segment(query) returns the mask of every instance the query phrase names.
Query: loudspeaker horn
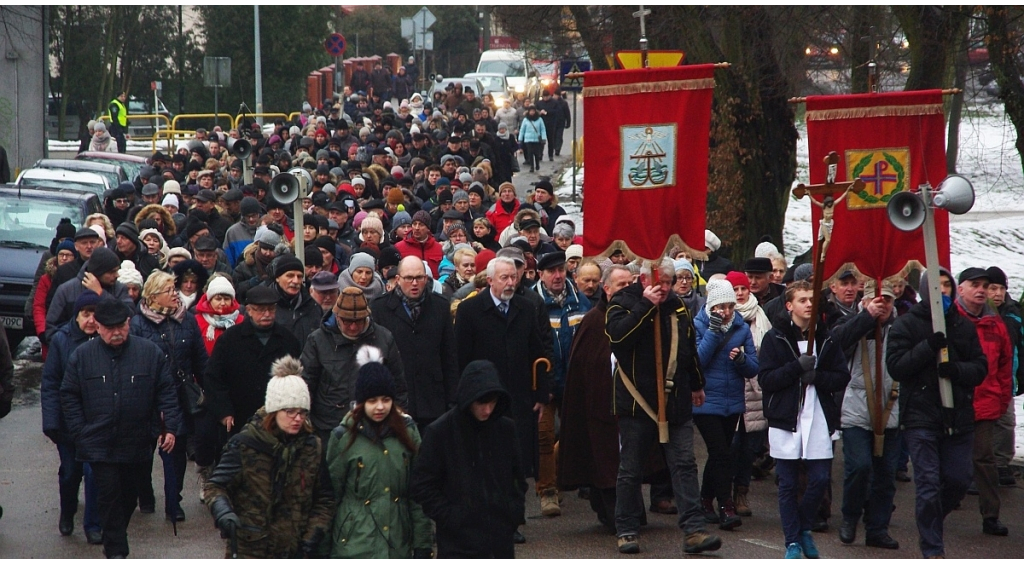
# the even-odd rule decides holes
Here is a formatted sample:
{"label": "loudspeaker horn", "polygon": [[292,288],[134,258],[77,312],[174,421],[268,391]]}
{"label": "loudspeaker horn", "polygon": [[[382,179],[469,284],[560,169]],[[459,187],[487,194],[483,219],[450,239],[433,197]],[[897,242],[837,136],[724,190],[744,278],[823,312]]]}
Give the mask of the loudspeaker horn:
{"label": "loudspeaker horn", "polygon": [[926,212],[923,201],[918,194],[905,191],[896,194],[892,197],[887,205],[887,213],[890,220],[894,226],[902,231],[912,231],[920,227],[926,219]]}
{"label": "loudspeaker horn", "polygon": [[937,191],[932,194],[932,200],[935,207],[945,209],[950,213],[958,215],[964,214],[972,208],[975,201],[975,195],[973,186],[969,180],[961,175],[951,174],[939,184]]}
{"label": "loudspeaker horn", "polygon": [[310,190],[314,182],[311,174],[307,169],[300,167],[294,167],[286,172],[297,179],[302,193],[305,194]]}
{"label": "loudspeaker horn", "polygon": [[300,189],[300,183],[299,178],[291,174],[278,174],[270,181],[270,196],[276,201],[282,204],[288,204],[292,203],[299,197]]}
{"label": "loudspeaker horn", "polygon": [[226,145],[230,153],[239,158],[246,159],[252,154],[252,145],[248,140],[229,138]]}

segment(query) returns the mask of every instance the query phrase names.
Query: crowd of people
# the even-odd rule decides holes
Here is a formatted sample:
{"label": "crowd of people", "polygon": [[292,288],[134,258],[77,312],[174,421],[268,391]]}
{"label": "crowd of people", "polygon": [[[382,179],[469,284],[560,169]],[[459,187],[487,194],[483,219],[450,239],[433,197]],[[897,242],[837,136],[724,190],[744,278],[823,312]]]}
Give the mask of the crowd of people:
{"label": "crowd of people", "polygon": [[[558,517],[562,492],[578,490],[615,538],[618,552],[638,553],[647,511],[677,515],[686,554],[716,551],[724,539],[709,528],[735,532],[752,513],[747,497],[754,480],[775,470],[786,557],[818,557],[812,531],[827,530],[835,492],[842,492],[840,540],[852,544],[863,518],[866,545],[898,549],[888,530],[897,480],[908,480],[907,457],[917,486],[916,516],[923,556],[943,556],[942,521],[974,483],[980,495],[984,533],[1003,535],[997,486],[1012,483],[1013,408],[1022,339],[1020,309],[1007,296],[1007,277],[996,267],[941,274],[947,332],[933,332],[926,279],[916,292],[905,280],[866,281],[853,271],[837,273],[818,297],[810,265],[789,266],[774,244],[764,243],[738,267],[720,253],[721,241],[708,230],[701,258],[681,251],[651,262],[617,251],[585,258],[575,225],[544,178],[522,199],[510,179],[524,165],[538,171],[551,130],[569,126],[557,96],[498,109],[457,86],[427,102],[417,94],[396,101],[371,83],[315,108],[307,104],[294,124],[198,132],[171,155],[156,151],[137,179],[105,194],[103,213],[59,224],[28,305],[44,348],[42,430],[59,451],[60,535],[73,535],[81,485],[85,487],[84,534],[110,558],[127,556],[129,517],[158,509],[151,471],[156,451],[163,466],[163,513],[173,523],[188,518],[180,505],[190,459],[200,475],[202,498],[225,540],[227,557],[511,557],[524,538],[527,480],[532,478],[543,516]],[[291,209],[271,196],[272,178],[303,167],[313,179],[297,231]],[[244,137],[254,144],[251,182],[227,141]],[[707,462],[699,472],[694,449],[694,427],[707,445]],[[952,382],[953,409],[941,407],[940,377]],[[841,433],[844,464],[833,477],[832,457]],[[640,487],[650,483],[650,505],[645,509]]]}

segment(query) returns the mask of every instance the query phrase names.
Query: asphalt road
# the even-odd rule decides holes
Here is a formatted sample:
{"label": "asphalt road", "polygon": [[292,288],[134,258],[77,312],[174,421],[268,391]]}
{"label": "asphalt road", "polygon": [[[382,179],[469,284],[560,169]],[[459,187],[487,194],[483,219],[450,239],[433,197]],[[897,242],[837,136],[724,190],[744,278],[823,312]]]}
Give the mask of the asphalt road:
{"label": "asphalt road", "polygon": [[[57,480],[58,457],[55,447],[41,434],[41,413],[38,402],[39,363],[17,361],[16,373],[18,391],[13,412],[0,422],[0,503],[5,508],[0,524],[0,558],[102,558],[101,547],[86,544],[79,512],[73,536],[61,537],[57,530],[59,510]],[[161,463],[157,459],[153,474],[158,511],[150,516],[134,513],[128,533],[133,558],[221,558],[224,546],[205,507],[199,501],[194,465],[190,462],[182,505],[188,520],[179,524],[177,538],[160,510],[163,504]],[[575,492],[564,493],[561,518],[541,517],[539,503],[531,488],[527,498],[527,525],[522,529],[529,542],[516,548],[519,558],[618,558],[614,536],[598,523],[587,501],[579,499]],[[1024,518],[1024,494],[1020,487],[1002,488],[1002,521],[1010,527],[1010,537],[1000,538],[982,535],[976,497],[967,496],[961,509],[953,512],[946,521],[947,556],[955,558],[1010,558],[1018,553]],[[744,525],[734,532],[713,531],[722,535],[723,547],[713,557],[726,558],[781,558],[783,541],[778,516],[776,489],[771,479],[754,482],[749,500],[755,516],[744,518]],[[899,483],[890,533],[902,546],[896,552],[863,546],[863,527],[855,545],[841,545],[835,532],[839,517],[832,517],[832,532],[814,535],[824,558],[919,558],[916,527],[913,516],[914,484]],[[677,528],[675,516],[650,514],[649,523],[641,532],[642,558],[683,558],[682,532]],[[838,516],[841,497],[842,452],[833,463],[835,480],[833,514]],[[700,437],[696,440],[698,463],[702,468],[706,457]]]}

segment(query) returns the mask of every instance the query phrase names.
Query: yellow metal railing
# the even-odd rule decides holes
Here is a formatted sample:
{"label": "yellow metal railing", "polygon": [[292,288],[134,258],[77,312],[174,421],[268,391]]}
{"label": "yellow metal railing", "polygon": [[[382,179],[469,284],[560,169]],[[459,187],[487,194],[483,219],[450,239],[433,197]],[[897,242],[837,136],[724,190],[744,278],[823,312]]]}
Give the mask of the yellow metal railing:
{"label": "yellow metal railing", "polygon": [[239,124],[243,118],[247,119],[264,118],[270,117],[271,118],[275,118],[279,117],[287,120],[289,115],[282,113],[268,113],[252,113],[240,114],[235,117],[233,124],[233,128],[237,129]]}
{"label": "yellow metal railing", "polygon": [[231,114],[221,112],[217,114],[210,113],[208,114],[180,114],[175,116],[171,122],[171,129],[177,130],[178,129],[177,125],[179,121],[191,119],[211,119],[218,120],[225,118],[228,123],[233,123]]}

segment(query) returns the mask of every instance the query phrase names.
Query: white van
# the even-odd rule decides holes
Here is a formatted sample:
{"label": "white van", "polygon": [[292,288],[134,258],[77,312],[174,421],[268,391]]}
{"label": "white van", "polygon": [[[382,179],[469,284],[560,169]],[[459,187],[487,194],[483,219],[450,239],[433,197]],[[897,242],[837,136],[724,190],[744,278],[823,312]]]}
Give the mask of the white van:
{"label": "white van", "polygon": [[482,52],[476,73],[495,73],[504,75],[510,87],[514,89],[516,96],[528,99],[537,100],[540,94],[540,82],[538,73],[524,51],[497,49]]}

